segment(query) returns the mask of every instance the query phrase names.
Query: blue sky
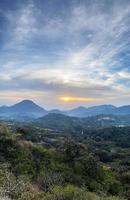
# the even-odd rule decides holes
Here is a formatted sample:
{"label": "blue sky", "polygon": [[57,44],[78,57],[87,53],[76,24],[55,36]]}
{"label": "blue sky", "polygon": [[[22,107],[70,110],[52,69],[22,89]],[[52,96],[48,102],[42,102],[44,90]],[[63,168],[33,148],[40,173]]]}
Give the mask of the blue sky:
{"label": "blue sky", "polygon": [[0,0],[0,104],[12,104],[23,99],[31,99],[47,108],[52,108],[56,107],[65,108],[74,107],[79,105],[83,105],[87,106],[103,104],[116,104],[114,105],[130,104],[130,0],[38,0]]}

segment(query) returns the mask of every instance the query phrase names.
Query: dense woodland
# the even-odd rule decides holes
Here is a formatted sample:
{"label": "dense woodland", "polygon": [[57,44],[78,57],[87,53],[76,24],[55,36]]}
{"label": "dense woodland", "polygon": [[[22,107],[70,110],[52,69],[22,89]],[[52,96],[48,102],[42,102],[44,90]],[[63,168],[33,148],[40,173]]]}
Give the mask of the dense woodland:
{"label": "dense woodland", "polygon": [[8,197],[9,199],[26,200],[96,200],[122,200],[130,198],[130,127],[112,127],[106,128],[86,129],[80,134],[76,133],[74,134],[67,132],[55,132],[50,129],[45,129],[42,127],[38,127],[34,124],[19,124],[1,123],[0,128],[0,193],[1,197]]}

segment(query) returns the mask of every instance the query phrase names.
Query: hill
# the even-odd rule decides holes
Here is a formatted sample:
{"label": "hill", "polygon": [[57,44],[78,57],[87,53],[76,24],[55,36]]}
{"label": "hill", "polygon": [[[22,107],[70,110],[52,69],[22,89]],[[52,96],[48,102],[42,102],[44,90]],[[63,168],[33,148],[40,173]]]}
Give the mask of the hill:
{"label": "hill", "polygon": [[73,132],[77,131],[81,129],[81,124],[80,124],[81,122],[79,118],[71,117],[61,114],[51,113],[43,117],[38,119],[37,121],[36,119],[36,123],[41,125],[43,127],[55,130],[56,131],[66,131]]}
{"label": "hill", "polygon": [[130,115],[123,116],[121,115],[100,115],[83,118],[72,117],[61,114],[56,114],[52,113],[45,116],[34,121],[34,123],[40,125],[38,126],[50,129],[51,129],[57,132],[57,131],[67,133],[67,132],[77,134],[81,134],[84,129],[88,128],[92,128],[109,127],[113,126],[120,127],[129,126],[130,124]]}

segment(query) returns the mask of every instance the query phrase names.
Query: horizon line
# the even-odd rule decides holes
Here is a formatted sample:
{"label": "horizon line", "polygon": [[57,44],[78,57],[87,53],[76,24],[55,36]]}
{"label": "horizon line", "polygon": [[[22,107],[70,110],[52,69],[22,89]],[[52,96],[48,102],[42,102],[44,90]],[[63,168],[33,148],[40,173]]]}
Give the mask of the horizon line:
{"label": "horizon line", "polygon": [[37,102],[31,99],[24,99],[20,101],[17,101],[17,102],[10,105],[4,105],[0,104],[0,108],[1,107],[5,106],[10,107],[16,104],[21,103],[25,101],[29,101],[34,103],[35,104],[48,111],[53,110],[57,110],[57,109],[61,111],[71,110],[82,107],[87,109],[88,108],[94,107],[105,106],[113,106],[117,108],[125,106],[130,106],[130,104],[123,104],[118,106],[113,104],[100,104],[89,106],[83,106],[81,105],[80,107],[80,105],[76,107],[77,106],[67,109],[61,109],[56,107],[48,109],[45,107],[41,105]]}

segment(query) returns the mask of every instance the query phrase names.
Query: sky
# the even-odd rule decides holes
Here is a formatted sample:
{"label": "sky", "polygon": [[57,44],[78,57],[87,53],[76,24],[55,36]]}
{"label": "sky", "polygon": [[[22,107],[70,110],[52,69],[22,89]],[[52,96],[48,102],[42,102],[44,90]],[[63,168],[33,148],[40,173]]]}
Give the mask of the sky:
{"label": "sky", "polygon": [[130,0],[40,0],[0,0],[0,105],[10,105],[24,99],[30,99],[46,108],[59,108],[66,109],[80,105],[88,107],[93,105],[108,104],[121,105],[130,104]]}

